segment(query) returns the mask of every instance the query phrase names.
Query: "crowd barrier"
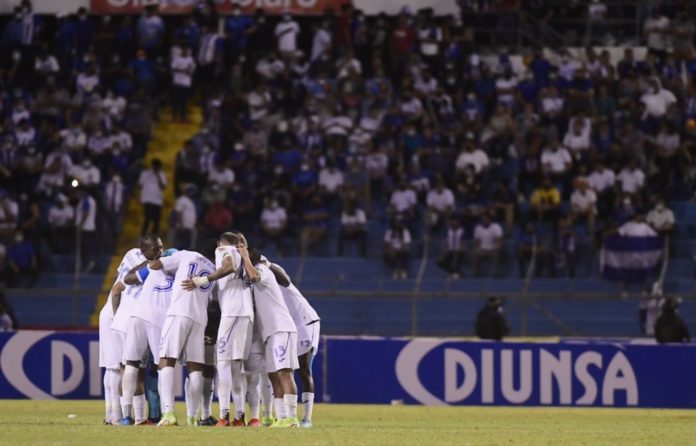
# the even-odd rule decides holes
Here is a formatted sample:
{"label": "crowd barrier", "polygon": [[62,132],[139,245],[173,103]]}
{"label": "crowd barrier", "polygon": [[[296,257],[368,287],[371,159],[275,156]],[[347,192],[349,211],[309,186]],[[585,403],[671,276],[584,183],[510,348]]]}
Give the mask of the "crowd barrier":
{"label": "crowd barrier", "polygon": [[[456,405],[583,406],[618,407],[689,408],[696,407],[696,381],[692,378],[696,363],[696,347],[688,345],[665,346],[603,341],[564,341],[556,343],[516,342],[472,342],[442,338],[328,337],[323,338],[314,365],[317,398],[330,403]],[[98,366],[98,334],[39,331],[20,331],[15,333],[0,333],[0,398],[63,399],[101,398],[102,393],[102,372]],[[177,375],[178,397],[183,394],[182,373]]]}

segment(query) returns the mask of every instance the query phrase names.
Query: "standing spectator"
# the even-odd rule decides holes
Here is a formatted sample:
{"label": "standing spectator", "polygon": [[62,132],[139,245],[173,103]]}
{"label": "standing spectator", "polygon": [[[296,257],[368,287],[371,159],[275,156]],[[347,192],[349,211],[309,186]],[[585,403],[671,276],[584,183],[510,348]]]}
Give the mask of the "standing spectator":
{"label": "standing spectator", "polygon": [[490,215],[487,213],[483,213],[481,218],[481,222],[475,226],[473,238],[474,240],[474,246],[472,254],[472,267],[475,276],[481,277],[481,260],[486,259],[490,259],[492,263],[491,270],[491,275],[496,277],[499,258],[502,249],[503,231],[501,227],[498,223],[492,222]]}
{"label": "standing spectator", "polygon": [[188,47],[183,47],[180,54],[173,56],[171,61],[172,81],[172,115],[174,121],[187,122],[187,99],[191,96],[193,77],[196,67],[195,61],[191,55],[191,49]]}
{"label": "standing spectator", "polygon": [[366,229],[367,219],[364,210],[358,208],[355,200],[349,200],[346,205],[341,215],[341,228],[338,247],[338,255],[342,257],[344,250],[344,245],[347,240],[353,241],[357,241],[359,245],[360,255],[366,258],[367,250],[367,227]]}
{"label": "standing spectator", "polygon": [[224,190],[230,190],[235,181],[235,175],[233,170],[228,167],[222,158],[218,157],[215,161],[213,166],[208,175],[208,184],[211,184],[215,183],[220,185]]}
{"label": "standing spectator", "polygon": [[399,85],[404,74],[408,72],[408,68],[416,39],[416,33],[410,22],[410,17],[405,13],[401,13],[398,19],[398,23],[393,29],[391,33],[391,76],[395,85]]}
{"label": "standing spectator", "polygon": [[178,197],[174,206],[174,246],[183,249],[190,249],[195,248],[195,233],[197,221],[197,213],[195,204],[192,199],[195,195],[196,191],[196,187],[192,185],[188,185],[183,194]]}
{"label": "standing spectator", "polygon": [[310,63],[314,63],[316,61],[330,56],[332,40],[328,22],[324,19],[320,24],[315,31],[313,38],[310,59]]}
{"label": "standing spectator", "polygon": [[393,217],[406,220],[410,220],[414,217],[417,203],[417,197],[414,191],[410,188],[405,180],[401,179],[396,190],[393,191],[390,200],[390,206]]}
{"label": "standing spectator", "polygon": [[280,206],[276,198],[266,198],[260,218],[260,222],[262,231],[265,236],[271,239],[275,245],[278,256],[283,256],[283,240],[287,226],[288,220],[286,210]]}
{"label": "standing spectator", "polygon": [[663,61],[667,53],[668,34],[670,25],[670,20],[663,15],[659,7],[653,4],[652,15],[646,19],[643,25],[643,31],[646,38],[648,51],[656,57],[659,61]]}
{"label": "standing spectator", "polygon": [[575,277],[576,249],[577,240],[573,230],[571,220],[562,218],[558,223],[558,228],[554,236],[553,251],[555,267],[554,274],[557,274],[563,271],[567,273],[569,277]]}
{"label": "standing spectator", "polygon": [[663,197],[657,196],[655,200],[655,204],[652,210],[649,211],[646,217],[646,222],[661,236],[665,236],[671,238],[674,231],[675,219],[673,211],[665,206],[665,202]]}
{"label": "standing spectator", "polygon": [[481,339],[500,341],[509,334],[509,327],[507,321],[503,315],[502,301],[496,297],[489,297],[486,301],[485,305],[478,313],[475,326],[476,335]]}
{"label": "standing spectator", "polygon": [[384,238],[384,250],[385,262],[388,267],[392,269],[393,273],[392,275],[393,279],[406,279],[408,275],[410,257],[411,235],[409,231],[400,220],[397,219],[392,221],[390,227],[386,232]]}
{"label": "standing spectator", "polygon": [[448,221],[444,250],[438,261],[438,266],[447,272],[452,279],[459,279],[461,272],[461,267],[463,266],[465,258],[465,248],[464,231],[458,218],[456,217],[450,217]]}
{"label": "standing spectator", "polygon": [[155,55],[159,50],[163,42],[165,30],[164,22],[158,13],[158,5],[146,6],[144,12],[139,18],[136,25],[138,40],[138,45],[146,50],[151,55]]}
{"label": "standing spectator", "polygon": [[25,240],[21,230],[14,236],[14,242],[9,248],[7,254],[7,281],[8,287],[13,288],[17,286],[20,279],[27,276],[30,280],[29,287],[33,286],[38,278],[38,264],[36,250],[34,246],[29,240]]}
{"label": "standing spectator", "polygon": [[283,58],[288,59],[293,56],[297,49],[297,39],[300,32],[299,24],[294,20],[290,13],[285,12],[282,17],[282,21],[277,24],[274,33],[277,40],[277,47],[279,52]]}
{"label": "standing spectator", "polygon": [[119,234],[123,225],[125,209],[124,209],[126,189],[121,177],[118,173],[113,173],[109,181],[104,186],[102,204],[104,218],[103,220],[106,224],[106,232],[110,234]]}
{"label": "standing spectator", "polygon": [[75,216],[73,207],[69,205],[67,197],[62,194],[58,194],[54,203],[49,210],[48,214],[49,238],[51,249],[57,254],[67,254],[74,237],[74,230]]}
{"label": "standing spectator", "polygon": [[75,219],[77,228],[79,228],[80,238],[80,245],[82,256],[81,262],[84,266],[84,272],[89,272],[95,267],[95,256],[98,242],[96,229],[97,211],[97,204],[95,199],[91,196],[86,188],[82,187],[78,187],[77,194],[77,203],[75,207]]}
{"label": "standing spectator", "polygon": [[210,205],[206,211],[203,220],[203,224],[206,231],[205,237],[209,238],[215,238],[221,233],[229,230],[233,223],[233,217],[232,213],[221,200],[217,200]]}
{"label": "standing spectator", "polygon": [[320,170],[318,181],[319,186],[323,194],[328,198],[335,197],[338,193],[344,182],[344,177],[343,173],[336,165],[334,161],[330,159],[327,162],[325,167]]}
{"label": "standing spectator", "polygon": [[168,181],[162,169],[162,161],[154,158],[151,164],[151,168],[144,171],[140,174],[139,182],[140,192],[140,200],[144,210],[144,219],[141,233],[144,235],[149,234],[157,234],[159,231],[163,201],[163,193]]}
{"label": "standing spectator", "polygon": [[431,73],[436,75],[441,71],[440,60],[441,45],[443,40],[443,33],[442,28],[431,18],[432,10],[424,18],[418,31],[419,51],[422,61],[427,65]]}

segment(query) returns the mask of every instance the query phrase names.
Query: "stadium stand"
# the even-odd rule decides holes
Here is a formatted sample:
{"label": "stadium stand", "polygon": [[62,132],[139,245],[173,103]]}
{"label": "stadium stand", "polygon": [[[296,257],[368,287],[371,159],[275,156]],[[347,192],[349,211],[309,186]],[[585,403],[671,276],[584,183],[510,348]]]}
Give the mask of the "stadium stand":
{"label": "stadium stand", "polygon": [[[326,333],[468,335],[482,295],[507,295],[513,332],[531,334],[636,335],[637,300],[619,300],[622,291],[638,296],[657,279],[664,279],[663,290],[688,298],[696,295],[696,61],[693,51],[694,29],[675,2],[662,2],[662,9],[640,9],[631,2],[498,2],[462,0],[460,16],[439,17],[428,9],[369,17],[349,6],[320,16],[304,17],[215,13],[160,16],[154,6],[139,16],[93,16],[84,10],[51,16],[35,15],[26,0],[2,24],[2,129],[0,136],[0,235],[4,280],[18,319],[26,326],[86,326],[103,303],[118,258],[139,237],[143,216],[139,184],[152,159],[162,158],[167,181],[160,231],[167,244],[192,249],[229,227],[236,227],[269,256],[284,264],[326,320]],[[629,287],[602,279],[598,272],[602,238],[641,213],[657,233],[671,235],[665,273]],[[456,244],[464,254],[456,272],[445,271],[438,262]],[[339,240],[351,223],[366,235],[364,253],[358,236],[346,238],[339,256]],[[649,25],[664,14],[668,24],[657,30]],[[460,232],[449,231],[452,218],[462,227]]]}

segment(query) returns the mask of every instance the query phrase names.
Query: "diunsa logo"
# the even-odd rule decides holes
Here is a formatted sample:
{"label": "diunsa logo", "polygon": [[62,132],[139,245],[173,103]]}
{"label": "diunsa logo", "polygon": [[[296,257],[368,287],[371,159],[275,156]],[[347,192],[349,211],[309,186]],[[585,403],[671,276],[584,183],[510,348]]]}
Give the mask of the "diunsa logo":
{"label": "diunsa logo", "polygon": [[[456,348],[443,348],[442,379],[435,376],[433,380],[442,390],[441,397],[436,395],[421,382],[418,371],[421,363],[428,354],[437,348],[452,341],[437,339],[414,339],[403,348],[396,361],[395,369],[398,381],[405,391],[416,400],[425,405],[442,405],[464,403],[475,395],[477,401],[483,404],[528,404],[593,405],[614,406],[618,392],[624,396],[625,405],[638,406],[639,394],[635,373],[627,357],[619,350],[608,356],[592,350],[583,351],[574,357],[571,350],[562,350],[552,353],[541,345],[537,348],[475,348],[475,354]],[[438,360],[442,356],[434,355],[428,360]]]}

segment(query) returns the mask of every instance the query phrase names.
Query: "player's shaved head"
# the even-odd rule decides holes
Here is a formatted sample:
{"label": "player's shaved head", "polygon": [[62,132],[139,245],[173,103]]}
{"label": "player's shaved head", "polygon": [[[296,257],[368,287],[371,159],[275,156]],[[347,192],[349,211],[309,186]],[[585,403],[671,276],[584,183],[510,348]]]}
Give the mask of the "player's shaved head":
{"label": "player's shaved head", "polygon": [[141,251],[145,257],[149,260],[154,260],[161,257],[163,249],[163,245],[162,241],[158,235],[152,234],[143,236],[140,240],[140,247]]}
{"label": "player's shaved head", "polygon": [[262,253],[260,250],[256,249],[251,249],[249,252],[249,258],[253,265],[260,263],[261,259]]}

